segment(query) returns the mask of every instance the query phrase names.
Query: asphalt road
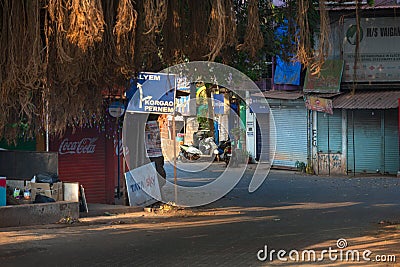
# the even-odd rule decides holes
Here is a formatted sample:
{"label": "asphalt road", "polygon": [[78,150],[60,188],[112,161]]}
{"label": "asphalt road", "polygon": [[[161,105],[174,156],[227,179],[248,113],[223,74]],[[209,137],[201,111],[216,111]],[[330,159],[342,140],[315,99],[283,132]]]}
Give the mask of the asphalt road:
{"label": "asphalt road", "polygon": [[[400,179],[393,177],[362,177],[350,178],[310,176],[286,171],[272,171],[261,187],[254,193],[247,193],[252,171],[246,171],[245,175],[231,192],[220,200],[202,207],[181,209],[157,214],[145,213],[128,214],[106,218],[96,218],[72,225],[49,225],[43,226],[0,229],[0,266],[208,266],[257,266],[266,265],[315,266],[319,265],[334,266],[370,265],[375,266],[395,266],[393,262],[377,263],[375,256],[396,256],[400,262],[400,240]],[[199,181],[206,183],[217,177],[223,166],[217,164],[210,170],[182,175],[178,182],[188,185],[198,185]],[[348,249],[361,251],[371,250],[370,261],[358,260],[337,260],[341,249],[344,255]],[[332,260],[325,253],[323,262],[317,259],[323,250],[331,248],[337,250],[336,259]],[[316,250],[316,260],[302,260],[301,256],[305,250]],[[347,247],[338,248],[337,239],[346,239]],[[280,249],[287,253],[280,260],[277,254]],[[299,251],[298,262],[294,252],[288,257],[290,251]],[[257,253],[260,259],[267,255],[265,261],[258,260]]]}

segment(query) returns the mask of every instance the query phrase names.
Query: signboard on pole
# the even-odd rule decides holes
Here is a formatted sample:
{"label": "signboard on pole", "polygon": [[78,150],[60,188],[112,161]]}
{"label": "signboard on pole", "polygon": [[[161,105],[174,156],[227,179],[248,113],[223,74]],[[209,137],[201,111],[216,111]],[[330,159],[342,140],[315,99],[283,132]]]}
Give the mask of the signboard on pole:
{"label": "signboard on pole", "polygon": [[318,111],[327,113],[332,115],[333,113],[333,108],[332,101],[333,100],[319,97],[308,96],[306,101],[305,102],[306,108],[310,110]]}
{"label": "signboard on pole", "polygon": [[142,72],[138,74],[137,85],[136,83],[137,89],[127,107],[127,112],[147,113],[166,114],[170,114],[174,112],[175,107],[176,75],[172,74],[158,73]]}
{"label": "signboard on pole", "polygon": [[108,109],[110,115],[115,118],[119,118],[120,117],[124,114],[125,110],[125,105],[122,103],[118,101],[111,103]]}
{"label": "signboard on pole", "polygon": [[[158,199],[161,199],[161,195],[158,180],[157,173],[155,168],[154,163],[149,163],[133,170],[125,173],[125,177],[128,195],[129,201],[130,206],[140,206],[144,207],[156,203]],[[156,200],[152,197],[158,198]]]}

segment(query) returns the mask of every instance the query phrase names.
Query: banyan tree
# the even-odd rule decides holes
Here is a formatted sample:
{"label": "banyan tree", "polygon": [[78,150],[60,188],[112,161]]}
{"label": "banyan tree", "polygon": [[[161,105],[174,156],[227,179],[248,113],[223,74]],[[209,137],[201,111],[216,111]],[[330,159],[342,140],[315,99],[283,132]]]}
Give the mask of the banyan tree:
{"label": "banyan tree", "polygon": [[[288,1],[280,9],[273,7],[272,1],[260,0],[103,0],[0,0],[0,51],[1,55],[0,88],[2,112],[0,112],[0,137],[11,141],[20,136],[32,136],[47,130],[51,133],[62,133],[68,125],[77,127],[101,119],[104,111],[102,91],[115,87],[126,87],[130,79],[139,71],[158,71],[173,64],[197,60],[217,61],[234,66],[246,64],[265,62],[283,46],[274,42],[274,26],[285,20],[289,21],[289,35],[292,40],[286,41],[286,50],[297,57],[305,67],[310,66],[317,72],[326,55],[327,41],[325,29],[327,17],[323,2],[307,0]],[[319,42],[321,50],[316,58],[313,48],[313,29],[312,22],[316,17],[322,28]]]}

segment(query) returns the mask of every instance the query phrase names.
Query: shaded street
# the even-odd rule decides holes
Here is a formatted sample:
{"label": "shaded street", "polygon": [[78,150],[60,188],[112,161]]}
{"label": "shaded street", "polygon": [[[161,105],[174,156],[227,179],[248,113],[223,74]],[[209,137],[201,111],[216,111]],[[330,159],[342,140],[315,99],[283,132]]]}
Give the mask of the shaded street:
{"label": "shaded street", "polygon": [[[272,262],[268,260],[262,262],[257,259],[257,252],[267,246],[269,250],[301,250],[310,249],[321,251],[330,247],[337,249],[336,241],[341,238],[347,239],[347,249],[372,250],[371,260],[375,255],[396,255],[399,262],[400,240],[400,179],[393,177],[353,177],[344,178],[308,176],[294,172],[272,170],[265,183],[255,192],[250,195],[247,190],[252,171],[250,169],[234,189],[229,194],[218,201],[202,207],[159,211],[152,213],[140,212],[88,218],[81,218],[79,223],[70,225],[60,224],[51,225],[0,229],[0,260],[3,266],[21,266],[28,263],[34,266],[225,266],[298,265],[313,266],[321,264],[332,266],[350,266],[359,264],[375,266],[395,266],[393,263],[331,261],[325,257],[324,262],[311,262],[279,261],[275,254]],[[208,172],[215,173],[223,169],[223,165],[213,164],[214,169],[202,172],[205,177]],[[187,182],[191,177],[181,178]]]}

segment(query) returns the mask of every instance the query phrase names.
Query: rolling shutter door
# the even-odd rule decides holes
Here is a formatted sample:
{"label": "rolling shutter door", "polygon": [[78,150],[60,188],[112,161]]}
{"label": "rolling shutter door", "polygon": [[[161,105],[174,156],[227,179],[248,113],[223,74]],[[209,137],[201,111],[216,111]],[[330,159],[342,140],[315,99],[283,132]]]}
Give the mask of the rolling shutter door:
{"label": "rolling shutter door", "polygon": [[[269,152],[270,154],[269,133],[269,128],[270,130],[269,121],[269,113],[259,113],[258,115],[257,113],[256,130],[256,135],[257,141],[256,146],[257,152],[256,159],[261,162],[268,162],[270,161]],[[262,130],[262,135],[261,132],[260,127]]]}
{"label": "rolling shutter door", "polygon": [[60,139],[54,140],[51,145],[53,151],[58,151],[59,165],[59,176],[61,181],[70,182],[79,182],[85,189],[86,200],[90,203],[106,203],[106,170],[105,135],[93,128],[91,129],[77,129],[74,135],[71,130],[67,130],[64,136]]}
{"label": "rolling shutter door", "polygon": [[[318,151],[324,153],[342,153],[342,139],[341,110],[334,110],[334,114],[332,115],[320,112],[317,112],[317,128],[318,126],[317,135],[317,143]],[[328,151],[328,144],[329,146],[330,151]],[[329,128],[329,134],[327,133]]]}
{"label": "rolling shutter door", "polygon": [[385,111],[385,161],[384,172],[391,174],[396,174],[399,169],[399,159],[398,126],[398,114],[397,109],[389,109]]}
{"label": "rolling shutter door", "polygon": [[274,166],[295,167],[296,162],[307,162],[307,112],[304,106],[304,101],[299,101],[296,106],[292,104],[284,107],[271,106],[272,115],[274,119],[276,130],[276,149],[273,164]]}
{"label": "rolling shutter door", "polygon": [[[354,166],[354,159],[355,161],[355,173],[374,173],[377,171],[383,171],[383,161],[382,148],[383,144],[381,128],[381,110],[355,110],[349,113],[348,120],[348,170],[353,172]],[[354,112],[354,118],[352,118],[352,112]],[[353,141],[353,130],[354,132],[354,144]],[[354,123],[354,129],[352,128]]]}

